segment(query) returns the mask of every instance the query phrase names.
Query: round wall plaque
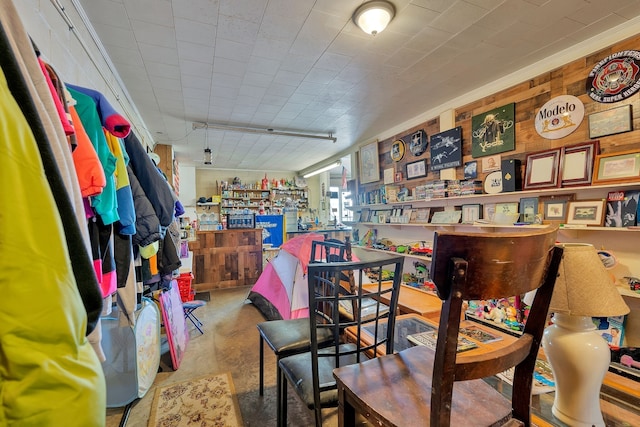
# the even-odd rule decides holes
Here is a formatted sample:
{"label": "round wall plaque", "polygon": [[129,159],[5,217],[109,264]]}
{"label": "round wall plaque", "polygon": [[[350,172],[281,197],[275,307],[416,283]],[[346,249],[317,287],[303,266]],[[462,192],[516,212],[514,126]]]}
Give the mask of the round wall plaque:
{"label": "round wall plaque", "polygon": [[595,101],[602,103],[612,103],[624,100],[630,97],[640,90],[640,51],[632,50],[626,50],[611,54],[600,61],[596,64],[589,74],[586,83],[586,90],[589,97]]}
{"label": "round wall plaque", "polygon": [[553,98],[543,105],[537,112],[535,118],[535,128],[538,134],[547,139],[558,139],[568,135],[577,129],[583,120],[584,116],[584,105],[580,99],[571,95],[562,95]]}
{"label": "round wall plaque", "polygon": [[404,141],[399,139],[393,142],[391,150],[391,156],[392,160],[397,161],[395,162],[401,161],[405,154],[405,145]]}
{"label": "round wall plaque", "polygon": [[502,192],[503,188],[502,179],[502,171],[495,171],[490,173],[485,177],[484,184],[484,189],[485,193],[490,194],[494,194]]}

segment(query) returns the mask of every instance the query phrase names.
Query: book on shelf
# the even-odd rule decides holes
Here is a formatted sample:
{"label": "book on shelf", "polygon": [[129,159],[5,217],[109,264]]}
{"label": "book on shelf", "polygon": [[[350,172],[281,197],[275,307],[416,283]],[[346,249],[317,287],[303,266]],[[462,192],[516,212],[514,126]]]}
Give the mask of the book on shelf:
{"label": "book on shelf", "polygon": [[605,227],[622,227],[622,206],[624,198],[624,191],[615,191],[611,192],[608,192],[606,203]]}
{"label": "book on shelf", "polygon": [[[437,339],[437,330],[432,330],[434,331],[429,331],[413,334],[408,335],[407,338],[409,341],[417,345],[422,345],[434,350],[436,349]],[[459,334],[458,338],[458,342],[457,351],[461,352],[473,349],[479,347],[476,343],[465,337]]]}

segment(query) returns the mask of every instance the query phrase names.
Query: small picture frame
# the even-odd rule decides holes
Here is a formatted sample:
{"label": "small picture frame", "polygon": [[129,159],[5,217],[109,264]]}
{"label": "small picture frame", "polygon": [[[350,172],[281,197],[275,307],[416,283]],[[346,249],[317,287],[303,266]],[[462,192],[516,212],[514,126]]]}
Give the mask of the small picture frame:
{"label": "small picture frame", "polygon": [[518,206],[520,205],[516,202],[509,202],[505,203],[496,203],[495,207],[495,211],[497,214],[497,212],[506,214],[510,214],[519,213]]}
{"label": "small picture frame", "polygon": [[566,200],[557,200],[552,199],[544,201],[544,219],[551,221],[559,221],[563,224],[566,220],[567,202]]}
{"label": "small picture frame", "polygon": [[412,218],[413,218],[411,222],[420,223],[429,223],[430,215],[430,208],[418,208],[413,210],[412,211]]}
{"label": "small picture frame", "polygon": [[591,139],[609,135],[612,135],[627,132],[633,130],[632,109],[631,103],[619,107],[594,113],[588,116],[589,128],[589,136]]}
{"label": "small picture frame", "polygon": [[527,198],[520,198],[520,221],[524,223],[533,224],[536,220],[536,216],[538,213],[538,207],[539,201],[538,197],[531,197]]}
{"label": "small picture frame", "polygon": [[482,213],[480,204],[466,204],[462,206],[462,223],[467,224],[471,224],[482,217],[481,214]]}
{"label": "small picture frame", "polygon": [[488,156],[482,158],[482,172],[485,173],[496,171],[501,169],[501,155],[497,154],[497,155]]}
{"label": "small picture frame", "polygon": [[606,204],[606,199],[599,199],[595,200],[587,200],[571,201],[568,203],[567,224],[578,225],[583,225],[602,226],[604,221],[604,212]]}
{"label": "small picture frame", "polygon": [[403,179],[403,173],[401,172],[396,172],[394,178],[394,182],[396,183],[400,183]]}
{"label": "small picture frame", "polygon": [[598,184],[621,182],[631,182],[640,181],[640,151],[624,151],[624,152],[601,154],[596,156],[594,168],[593,183]]}
{"label": "small picture frame", "polygon": [[589,185],[591,184],[595,156],[599,154],[599,141],[596,140],[563,147],[560,164],[561,166],[561,183],[562,187]]}
{"label": "small picture frame", "polygon": [[496,208],[496,204],[494,203],[487,203],[483,204],[483,219],[490,221],[493,221],[494,215],[495,217]]}
{"label": "small picture frame", "polygon": [[476,179],[478,171],[477,166],[478,161],[470,161],[464,163],[464,179],[468,180],[469,179]]}
{"label": "small picture frame", "polygon": [[559,172],[561,153],[561,149],[557,148],[528,154],[526,160],[526,167],[524,189],[526,190],[558,187],[560,185]]}
{"label": "small picture frame", "polygon": [[408,180],[413,179],[419,178],[427,176],[427,168],[425,158],[417,161],[406,164],[406,175]]}

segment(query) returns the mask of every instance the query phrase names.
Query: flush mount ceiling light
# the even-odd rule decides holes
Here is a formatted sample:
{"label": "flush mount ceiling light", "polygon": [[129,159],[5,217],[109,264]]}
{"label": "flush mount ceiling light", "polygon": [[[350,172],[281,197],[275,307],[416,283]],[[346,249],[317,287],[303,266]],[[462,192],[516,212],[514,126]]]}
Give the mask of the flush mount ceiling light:
{"label": "flush mount ceiling light", "polygon": [[352,17],[355,24],[367,34],[375,35],[383,31],[394,17],[395,15],[395,7],[387,1],[369,1],[359,6],[355,11]]}

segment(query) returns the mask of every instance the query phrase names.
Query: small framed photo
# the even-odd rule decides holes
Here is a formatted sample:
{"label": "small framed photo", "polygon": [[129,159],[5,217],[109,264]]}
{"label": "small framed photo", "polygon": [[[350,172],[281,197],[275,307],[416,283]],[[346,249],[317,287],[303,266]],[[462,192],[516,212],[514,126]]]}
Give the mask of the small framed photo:
{"label": "small framed photo", "polygon": [[497,155],[488,156],[482,158],[482,171],[483,173],[487,172],[491,172],[495,171],[500,170],[501,166],[501,155],[497,154]]}
{"label": "small framed photo", "polygon": [[406,173],[407,179],[412,179],[419,178],[427,176],[427,171],[426,160],[422,159],[417,161],[406,164]]}
{"label": "small framed photo", "polygon": [[602,226],[604,221],[604,212],[606,203],[606,199],[598,199],[596,200],[588,200],[570,201],[568,205],[567,224],[584,225]]}
{"label": "small framed photo", "polygon": [[528,198],[520,198],[520,208],[521,220],[522,222],[531,224],[535,222],[538,211],[538,207],[539,201],[538,197],[532,197]]}
{"label": "small framed photo", "polygon": [[640,151],[626,151],[624,152],[612,153],[597,155],[595,160],[593,180],[594,184],[618,182],[629,182],[640,181]]}
{"label": "small framed photo", "polygon": [[590,185],[592,180],[594,160],[595,156],[599,154],[599,141],[596,140],[563,147],[561,158],[561,184],[563,187],[584,185]]}
{"label": "small framed photo", "polygon": [[481,204],[466,204],[462,206],[462,221],[460,222],[467,224],[473,224],[476,220],[481,219]]}
{"label": "small framed photo", "polygon": [[589,136],[591,139],[600,137],[610,135],[626,132],[633,130],[633,126],[631,104],[627,104],[619,107],[591,114],[588,118],[589,126]]}
{"label": "small framed photo", "polygon": [[559,221],[563,223],[566,221],[566,213],[567,201],[563,200],[555,200],[552,199],[544,201],[544,219],[552,221]]}
{"label": "small framed photo", "polygon": [[412,221],[410,222],[421,223],[429,223],[430,215],[430,208],[418,208],[412,210]]}
{"label": "small framed photo", "polygon": [[469,179],[476,179],[478,170],[477,169],[477,161],[470,161],[464,163],[464,179],[468,180]]}
{"label": "small framed photo", "polygon": [[558,187],[560,185],[559,172],[561,153],[561,148],[547,150],[528,154],[526,160],[526,166],[524,188],[526,190]]}
{"label": "small framed photo", "polygon": [[516,202],[509,202],[507,203],[497,203],[495,207],[495,212],[499,212],[501,213],[508,214],[519,213],[518,206],[520,205]]}
{"label": "small framed photo", "polygon": [[403,173],[401,172],[396,172],[394,178],[394,182],[397,183],[401,182],[403,179]]}
{"label": "small framed photo", "polygon": [[486,203],[484,204],[483,205],[483,219],[487,220],[492,221],[495,215],[496,209],[496,204],[494,203]]}

